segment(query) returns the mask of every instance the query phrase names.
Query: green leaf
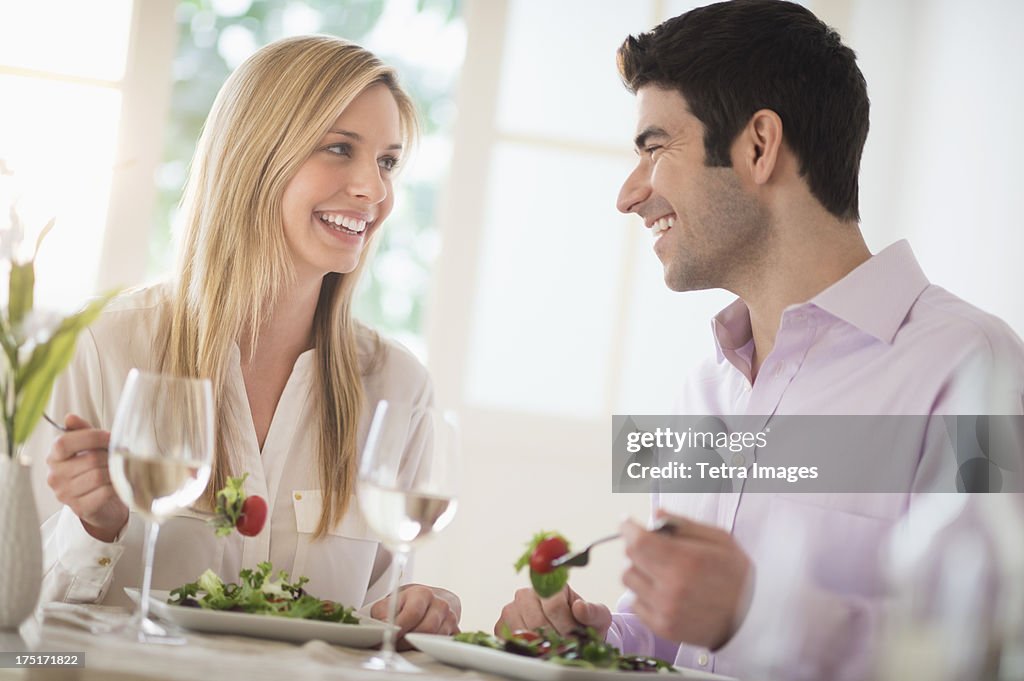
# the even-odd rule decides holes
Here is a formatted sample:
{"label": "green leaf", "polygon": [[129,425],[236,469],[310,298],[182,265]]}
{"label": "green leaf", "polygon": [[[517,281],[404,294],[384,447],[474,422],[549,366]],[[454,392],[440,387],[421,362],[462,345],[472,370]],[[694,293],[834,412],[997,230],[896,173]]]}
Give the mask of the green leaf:
{"label": "green leaf", "polygon": [[32,260],[34,261],[37,255],[41,245],[44,239],[54,226],[56,221],[56,217],[52,217],[40,233],[36,242]]}
{"label": "green leaf", "polygon": [[18,347],[11,331],[3,315],[0,315],[0,346],[2,346],[7,363],[8,368],[13,368],[17,362],[17,355]]}
{"label": "green leaf", "polygon": [[257,614],[309,619],[352,624],[360,624],[353,607],[345,607],[333,601],[325,601],[305,593],[299,593],[302,585],[309,579],[301,576],[293,583],[287,581],[289,573],[279,570],[280,583],[267,581],[274,571],[270,562],[261,562],[253,569],[242,569],[239,574],[240,584],[225,582],[215,573],[208,569],[196,582],[186,584],[172,591],[172,604],[180,603],[187,596],[195,597],[201,607],[214,610],[231,610]]}
{"label": "green leaf", "polygon": [[14,422],[14,444],[21,444],[27,440],[43,412],[57,377],[71,361],[79,333],[95,320],[105,306],[118,293],[114,290],[90,302],[83,310],[64,319],[49,340],[35,347],[28,362],[19,368],[15,380],[15,389],[18,397]]}
{"label": "green leaf", "polygon": [[628,671],[673,673],[677,671],[671,664],[657,658],[634,655],[622,655],[619,649],[603,641],[592,627],[576,627],[564,637],[553,630],[541,627],[531,630],[541,638],[524,639],[521,635],[514,634],[503,621],[499,638],[483,631],[458,633],[453,637],[455,641],[492,648],[539,659],[566,667],[589,669],[610,669]]}
{"label": "green leaf", "polygon": [[229,477],[226,486],[216,492],[215,513],[214,517],[207,521],[210,526],[214,527],[217,536],[229,536],[235,528],[241,513],[244,502],[247,496],[243,488],[244,482],[248,476],[248,472],[240,477]]}
{"label": "green leaf", "polygon": [[323,601],[313,596],[306,595],[289,603],[288,607],[280,612],[283,616],[301,619],[317,619],[323,610]]}
{"label": "green leaf", "polygon": [[67,331],[55,334],[49,341],[35,349],[32,358],[45,357],[45,361],[39,362],[35,372],[23,374],[24,384],[15,388],[18,392],[14,422],[14,443],[19,444],[27,440],[39,419],[51,394],[53,386],[58,375],[67,365],[73,356],[77,332]]}
{"label": "green leaf", "polygon": [[9,298],[8,313],[9,323],[12,329],[17,327],[32,308],[33,304],[34,276],[34,263],[30,261],[22,264],[12,262],[9,278]]}
{"label": "green leaf", "polygon": [[536,593],[543,598],[547,598],[555,595],[567,584],[569,577],[569,568],[565,567],[558,567],[550,572],[542,574],[531,570],[530,575],[531,583]]}
{"label": "green leaf", "polygon": [[224,583],[216,573],[209,569],[203,572],[197,581],[198,587],[204,591],[209,595],[216,596],[223,594],[224,588]]}
{"label": "green leaf", "polygon": [[180,604],[187,598],[195,598],[197,595],[199,590],[199,586],[197,582],[192,582],[170,591],[168,601],[168,603],[175,604]]}
{"label": "green leaf", "polygon": [[453,636],[453,640],[494,649],[503,649],[503,642],[493,635],[487,632],[481,631],[474,631],[470,632],[461,632]]}

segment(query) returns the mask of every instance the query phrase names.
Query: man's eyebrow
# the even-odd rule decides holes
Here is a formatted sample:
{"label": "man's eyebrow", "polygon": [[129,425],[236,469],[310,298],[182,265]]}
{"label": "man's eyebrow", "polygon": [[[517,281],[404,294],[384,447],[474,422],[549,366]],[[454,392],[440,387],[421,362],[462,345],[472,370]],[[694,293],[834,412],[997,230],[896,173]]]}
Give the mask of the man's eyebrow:
{"label": "man's eyebrow", "polygon": [[[339,130],[333,129],[328,131],[329,133],[347,137],[358,142],[363,142],[363,137],[359,134],[355,132],[344,130]],[[387,146],[387,150],[396,150],[401,151],[403,148],[403,144],[398,143]]]}
{"label": "man's eyebrow", "polygon": [[669,137],[668,133],[662,128],[654,126],[648,126],[635,137],[634,144],[637,150],[643,149],[651,138],[665,138]]}

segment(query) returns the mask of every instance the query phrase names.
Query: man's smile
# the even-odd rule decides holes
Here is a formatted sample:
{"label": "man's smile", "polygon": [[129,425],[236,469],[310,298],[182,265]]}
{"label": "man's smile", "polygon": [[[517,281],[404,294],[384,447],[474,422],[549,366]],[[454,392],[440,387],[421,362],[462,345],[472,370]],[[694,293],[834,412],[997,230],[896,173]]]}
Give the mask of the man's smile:
{"label": "man's smile", "polygon": [[652,232],[652,236],[656,239],[673,226],[676,216],[673,214],[661,217],[656,220],[649,226]]}

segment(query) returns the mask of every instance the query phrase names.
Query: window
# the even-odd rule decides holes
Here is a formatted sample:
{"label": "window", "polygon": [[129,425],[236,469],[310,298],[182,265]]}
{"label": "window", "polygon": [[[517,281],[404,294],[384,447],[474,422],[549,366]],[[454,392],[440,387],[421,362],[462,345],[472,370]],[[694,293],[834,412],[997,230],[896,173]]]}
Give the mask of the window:
{"label": "window", "polygon": [[87,3],[51,0],[44,2],[6,4],[0,15],[0,156],[14,173],[20,211],[28,229],[25,241],[29,249],[40,229],[54,215],[57,223],[37,259],[37,304],[67,311],[79,305],[86,292],[94,291],[102,253],[111,185],[119,170],[116,152],[121,121],[133,4],[130,0],[109,0],[101,13]]}

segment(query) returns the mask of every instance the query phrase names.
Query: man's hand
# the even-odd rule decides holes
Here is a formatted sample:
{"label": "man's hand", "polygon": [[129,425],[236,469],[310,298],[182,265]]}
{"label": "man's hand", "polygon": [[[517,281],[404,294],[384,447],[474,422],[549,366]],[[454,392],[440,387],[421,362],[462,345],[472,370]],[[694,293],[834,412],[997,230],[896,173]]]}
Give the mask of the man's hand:
{"label": "man's hand", "polygon": [[100,541],[112,542],[127,522],[130,511],[116,494],[111,484],[108,468],[108,456],[109,432],[92,428],[88,422],[73,414],[66,417],[65,425],[69,430],[55,440],[46,459],[49,469],[47,483],[54,492],[58,500],[69,507],[81,521],[86,531]]}
{"label": "man's hand", "polygon": [[611,613],[607,607],[599,604],[586,602],[567,585],[562,591],[549,598],[541,599],[532,588],[517,589],[513,601],[504,607],[499,618],[494,627],[495,634],[500,636],[505,625],[511,630],[524,629],[532,630],[541,627],[556,631],[563,636],[579,626],[588,626],[597,630],[598,638],[603,640],[611,624]]}
{"label": "man's hand", "polygon": [[730,534],[718,528],[659,511],[658,516],[669,516],[675,530],[672,534],[650,532],[631,520],[624,522],[621,529],[632,565],[623,576],[623,584],[637,596],[632,609],[653,633],[665,639],[716,649],[727,643],[744,619],[749,604],[752,563]]}
{"label": "man's hand", "polygon": [[[411,632],[448,635],[459,633],[458,623],[461,615],[461,603],[456,595],[446,590],[418,584],[408,584],[399,589],[396,619],[396,625],[400,628],[399,637]],[[388,605],[391,595],[372,605],[370,612],[371,617],[381,620],[386,620],[388,615]],[[401,641],[400,649],[407,649],[411,647]]]}

